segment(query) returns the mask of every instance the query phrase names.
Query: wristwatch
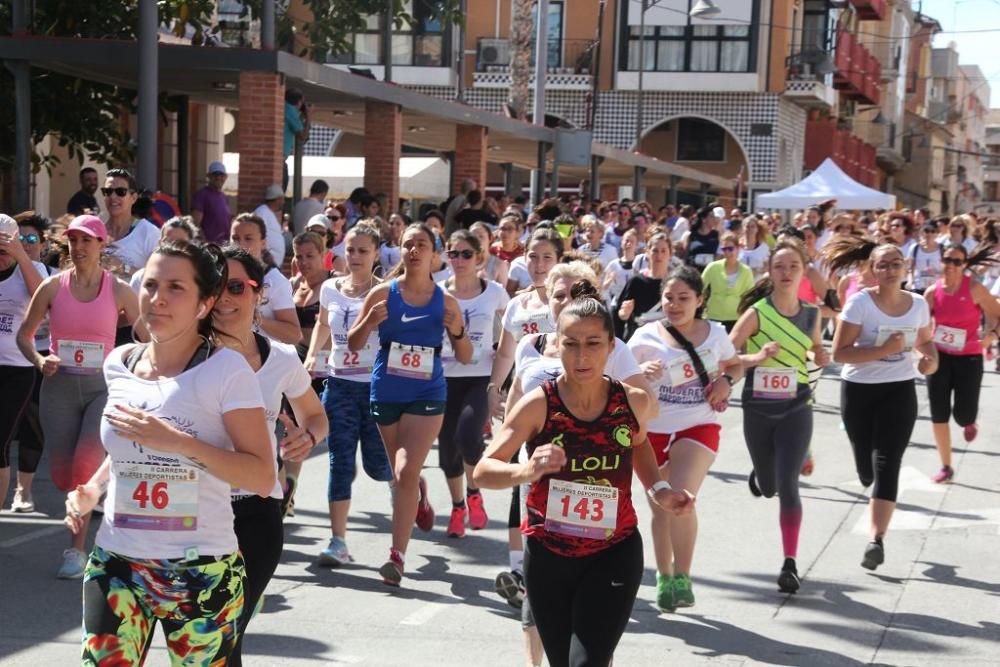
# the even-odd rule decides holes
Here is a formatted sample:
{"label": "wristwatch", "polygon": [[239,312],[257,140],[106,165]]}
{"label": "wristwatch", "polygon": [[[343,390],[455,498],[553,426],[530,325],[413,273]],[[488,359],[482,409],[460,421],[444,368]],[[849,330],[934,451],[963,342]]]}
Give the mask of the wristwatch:
{"label": "wristwatch", "polygon": [[731,388],[735,383],[735,379],[731,376],[728,374],[722,374],[720,377],[726,380],[730,387]]}
{"label": "wristwatch", "polygon": [[658,480],[647,489],[647,494],[650,498],[654,498],[657,493],[662,490],[671,491],[673,490],[671,485],[667,481],[663,480]]}

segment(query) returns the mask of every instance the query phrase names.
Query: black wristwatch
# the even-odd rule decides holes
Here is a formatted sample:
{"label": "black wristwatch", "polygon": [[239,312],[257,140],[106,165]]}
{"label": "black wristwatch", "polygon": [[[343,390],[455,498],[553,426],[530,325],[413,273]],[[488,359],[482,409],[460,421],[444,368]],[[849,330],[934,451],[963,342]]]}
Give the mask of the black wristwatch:
{"label": "black wristwatch", "polygon": [[734,378],[728,374],[722,374],[720,377],[726,380],[730,387],[731,389],[735,383],[736,382]]}

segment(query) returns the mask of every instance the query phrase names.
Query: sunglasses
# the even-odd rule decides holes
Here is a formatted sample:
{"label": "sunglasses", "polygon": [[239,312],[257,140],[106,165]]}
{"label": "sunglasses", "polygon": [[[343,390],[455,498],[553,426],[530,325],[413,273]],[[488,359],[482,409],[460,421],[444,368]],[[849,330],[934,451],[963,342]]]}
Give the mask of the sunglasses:
{"label": "sunglasses", "polygon": [[105,197],[109,197],[114,194],[121,198],[126,196],[133,191],[126,187],[121,187],[109,188],[105,187],[101,188],[101,192]]}
{"label": "sunglasses", "polygon": [[335,222],[340,220],[341,219],[340,216],[334,216],[330,215],[332,216],[327,216],[329,220]]}
{"label": "sunglasses", "polygon": [[959,267],[965,264],[965,260],[958,258],[952,258],[946,257],[941,260],[943,264],[952,266]]}
{"label": "sunglasses", "polygon": [[253,288],[257,288],[258,284],[255,280],[246,279],[248,280],[232,279],[226,283],[226,291],[233,296],[239,296],[243,295],[248,285]]}
{"label": "sunglasses", "polygon": [[446,253],[450,259],[456,259],[460,257],[466,260],[470,260],[474,257],[476,253],[472,250],[465,249],[467,250],[450,250]]}
{"label": "sunglasses", "polygon": [[34,244],[39,243],[40,237],[36,234],[30,234],[26,235],[20,233],[19,238],[22,243]]}
{"label": "sunglasses", "polygon": [[736,248],[733,246],[724,246],[726,247],[722,247],[719,249],[723,252],[733,252]]}

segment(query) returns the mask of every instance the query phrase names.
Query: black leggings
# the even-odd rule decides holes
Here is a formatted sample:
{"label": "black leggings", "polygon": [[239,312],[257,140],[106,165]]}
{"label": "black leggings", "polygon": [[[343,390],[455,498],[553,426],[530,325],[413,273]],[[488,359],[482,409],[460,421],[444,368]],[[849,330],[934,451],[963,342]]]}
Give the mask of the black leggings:
{"label": "black leggings", "polygon": [[626,539],[597,553],[579,557],[567,557],[552,552],[534,538],[527,538],[525,558],[525,582],[531,610],[549,662],[552,667],[607,667],[628,623],[643,572],[643,546],[639,532],[635,531]]}
{"label": "black leggings", "polygon": [[841,398],[842,416],[851,445],[860,482],[866,487],[874,483],[873,498],[895,502],[898,490],[898,480],[903,454],[910,440],[917,416],[917,401],[914,380],[872,384],[855,383],[844,380],[841,385]]}
{"label": "black leggings", "polygon": [[443,420],[438,439],[439,466],[447,478],[456,478],[464,475],[464,465],[475,466],[480,460],[484,447],[483,432],[488,419],[487,386],[489,382],[489,376],[481,377],[459,377],[447,378],[447,400]]}
{"label": "black leggings", "polygon": [[10,449],[11,443],[18,429],[31,398],[35,382],[35,369],[29,366],[25,367],[15,366],[0,366],[0,415],[0,468],[10,468]]}
{"label": "black leggings", "polygon": [[781,510],[801,510],[802,505],[799,494],[799,476],[811,439],[813,428],[813,414],[811,406],[805,399],[793,407],[784,411],[769,410],[770,406],[757,407],[759,402],[744,402],[743,423],[745,439],[753,465],[757,485],[764,496],[770,498],[777,492]]}
{"label": "black leggings", "polygon": [[18,472],[35,474],[42,458],[44,438],[40,420],[39,400],[42,376],[38,369],[34,369],[34,386],[31,398],[24,412],[17,435],[18,443]]}
{"label": "black leggings", "polygon": [[245,600],[239,623],[239,636],[228,665],[242,666],[241,651],[244,634],[258,603],[280,560],[283,544],[283,532],[281,508],[281,501],[275,498],[250,497],[233,501],[234,527],[246,569]]}
{"label": "black leggings", "polygon": [[[932,423],[947,424],[952,415],[959,426],[968,426],[976,422],[983,371],[983,358],[981,354],[969,355],[955,355],[939,352],[938,370],[926,379]],[[954,393],[954,406],[952,406],[952,397]]]}

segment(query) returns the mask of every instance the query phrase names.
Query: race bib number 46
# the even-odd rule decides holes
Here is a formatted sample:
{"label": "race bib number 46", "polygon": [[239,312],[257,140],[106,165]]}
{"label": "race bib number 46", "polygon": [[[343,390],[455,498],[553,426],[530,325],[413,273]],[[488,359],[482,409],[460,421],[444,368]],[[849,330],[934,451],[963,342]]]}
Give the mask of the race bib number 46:
{"label": "race bib number 46", "polygon": [[57,354],[60,359],[60,371],[65,373],[78,374],[95,374],[101,371],[104,358],[104,344],[95,342],[64,340],[60,340],[58,345]]}
{"label": "race bib number 46", "polygon": [[197,529],[199,472],[195,469],[182,466],[163,466],[138,463],[119,466],[116,478],[114,527],[138,530],[158,530],[181,531]]}
{"label": "race bib number 46", "polygon": [[614,533],[617,525],[618,503],[618,489],[610,486],[592,485],[553,479],[549,481],[548,498],[544,527],[546,531],[576,537],[605,540],[610,538]]}
{"label": "race bib number 46", "polygon": [[392,375],[427,380],[432,378],[434,369],[434,348],[393,343],[389,351],[388,366],[387,373]]}

